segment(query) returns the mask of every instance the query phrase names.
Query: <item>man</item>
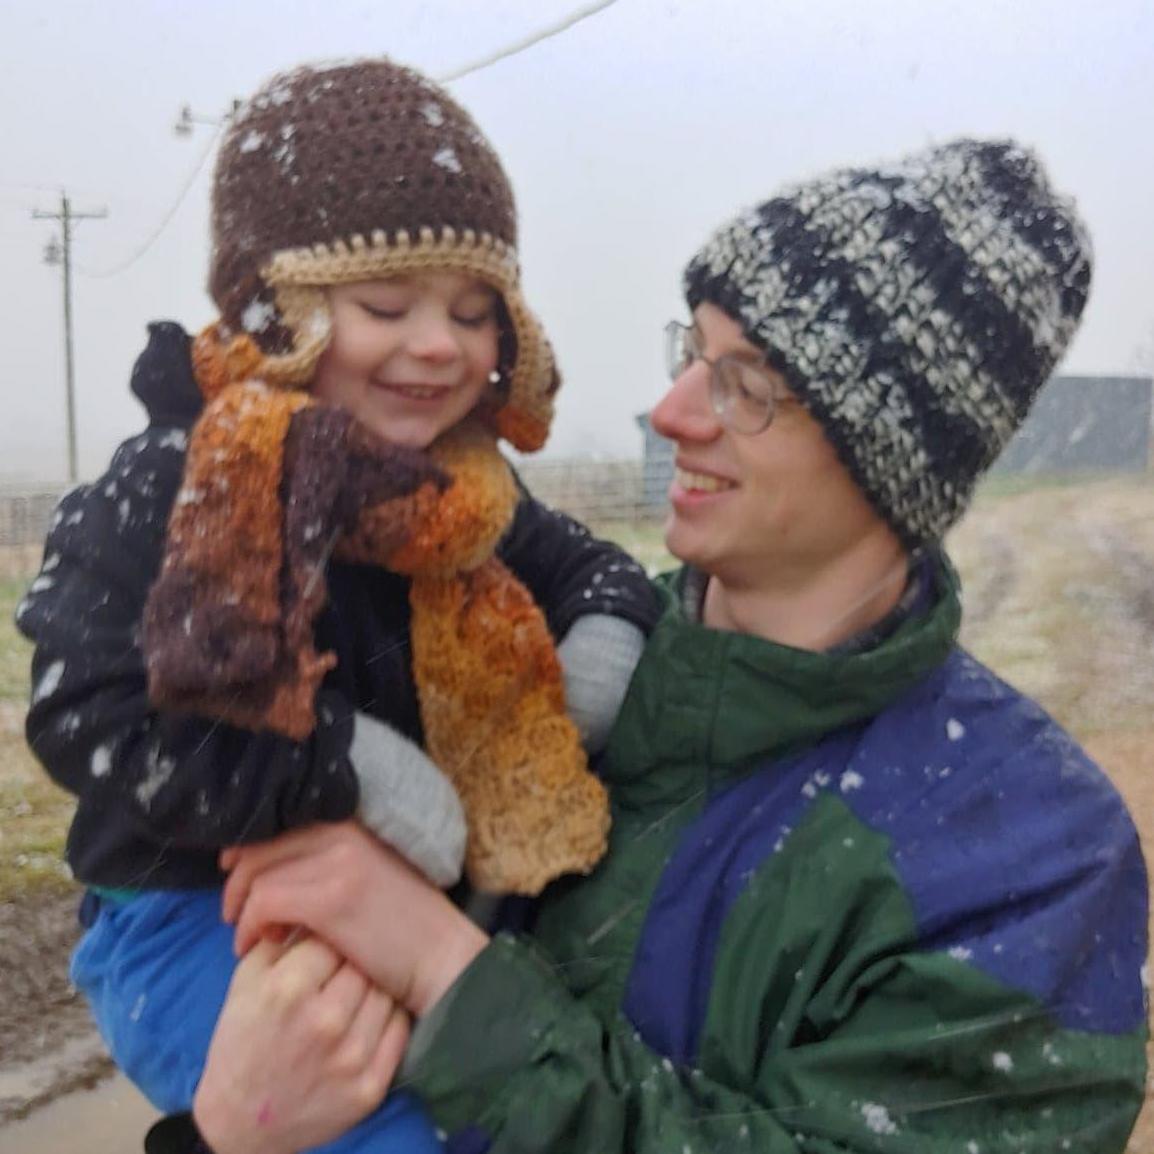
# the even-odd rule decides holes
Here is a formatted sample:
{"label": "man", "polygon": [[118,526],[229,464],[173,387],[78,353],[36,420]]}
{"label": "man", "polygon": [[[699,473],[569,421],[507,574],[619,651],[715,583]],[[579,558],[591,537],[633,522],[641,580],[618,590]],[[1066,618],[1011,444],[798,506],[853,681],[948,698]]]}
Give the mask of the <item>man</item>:
{"label": "man", "polygon": [[236,853],[225,905],[244,951],[270,926],[300,923],[323,939],[257,947],[243,966],[194,1107],[198,1122],[217,1152],[299,1150],[356,1111],[356,1093],[382,1094],[396,1060],[371,1062],[378,1085],[363,1086],[370,1056],[395,1052],[403,1018],[348,985],[350,962],[417,1020],[405,1073],[457,1150],[860,1152],[1122,1151],[1143,1099],[1147,880],[1135,829],[1111,784],[1047,715],[957,647],[959,591],[940,539],[965,509],[975,483],[1019,425],[1076,329],[1090,287],[1089,241],[1070,204],[1053,192],[1035,156],[1013,144],[961,140],[881,168],[843,170],[787,190],[722,228],[688,266],[685,285],[694,325],[669,331],[673,384],[651,419],[677,447],[667,544],[686,566],[661,584],[667,608],[647,647],[601,769],[614,803],[610,854],[590,877],[555,885],[531,925],[536,945],[505,933],[489,939],[394,856],[352,827],[319,828]]}

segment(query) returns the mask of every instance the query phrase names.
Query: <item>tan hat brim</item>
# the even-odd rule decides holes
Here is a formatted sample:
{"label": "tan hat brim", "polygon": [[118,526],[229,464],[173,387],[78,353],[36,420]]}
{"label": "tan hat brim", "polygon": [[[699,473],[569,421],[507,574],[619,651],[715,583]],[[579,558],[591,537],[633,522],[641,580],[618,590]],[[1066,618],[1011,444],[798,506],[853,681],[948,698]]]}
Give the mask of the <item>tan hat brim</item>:
{"label": "tan hat brim", "polygon": [[310,379],[331,334],[331,317],[323,287],[391,277],[431,269],[450,269],[466,273],[492,286],[501,294],[516,340],[516,358],[511,368],[507,400],[495,415],[498,434],[520,450],[530,452],[542,447],[548,435],[553,413],[553,400],[559,381],[552,350],[536,317],[530,312],[520,290],[516,251],[490,235],[444,228],[439,235],[424,227],[414,237],[404,230],[390,236],[378,231],[367,238],[356,234],[345,241],[277,252],[261,270],[261,277],[274,291],[283,323],[295,334],[293,351],[267,360],[268,374],[280,383],[299,385]]}

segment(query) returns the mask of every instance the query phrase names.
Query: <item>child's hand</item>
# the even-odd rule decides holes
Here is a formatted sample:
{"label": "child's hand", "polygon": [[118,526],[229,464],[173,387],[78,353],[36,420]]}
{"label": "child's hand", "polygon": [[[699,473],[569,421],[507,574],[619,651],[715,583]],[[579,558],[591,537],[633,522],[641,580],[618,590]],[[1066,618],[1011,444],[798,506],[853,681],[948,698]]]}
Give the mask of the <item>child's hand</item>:
{"label": "child's hand", "polygon": [[372,986],[357,969],[316,938],[304,938],[282,945],[263,940],[239,963],[215,1031],[192,1110],[199,1130],[216,1154],[294,1154],[332,1140],[377,1107],[388,1091],[409,1037],[409,1016],[387,995]]}

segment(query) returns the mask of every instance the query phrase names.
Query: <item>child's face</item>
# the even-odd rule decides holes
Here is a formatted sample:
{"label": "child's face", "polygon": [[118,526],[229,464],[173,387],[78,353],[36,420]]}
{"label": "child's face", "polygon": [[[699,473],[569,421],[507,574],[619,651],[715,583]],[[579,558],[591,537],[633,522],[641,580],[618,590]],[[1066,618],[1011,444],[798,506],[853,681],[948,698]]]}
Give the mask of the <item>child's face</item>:
{"label": "child's face", "polygon": [[328,291],[333,325],[331,342],[319,361],[312,391],[318,398],[346,409],[368,428],[391,442],[420,450],[467,415],[479,401],[498,362],[497,292],[477,279],[450,270],[334,286]]}

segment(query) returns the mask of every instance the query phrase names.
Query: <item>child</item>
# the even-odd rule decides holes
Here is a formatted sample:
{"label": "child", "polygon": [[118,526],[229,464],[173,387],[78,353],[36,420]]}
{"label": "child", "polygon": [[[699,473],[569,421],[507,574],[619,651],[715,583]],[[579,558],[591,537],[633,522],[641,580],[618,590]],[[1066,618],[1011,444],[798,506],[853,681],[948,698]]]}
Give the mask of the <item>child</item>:
{"label": "child", "polygon": [[[591,868],[605,844],[603,793],[570,753],[570,722],[552,715],[561,700],[554,636],[569,703],[590,751],[603,744],[657,608],[639,566],[518,489],[494,446],[499,435],[525,451],[540,447],[548,430],[557,381],[550,348],[519,292],[512,190],[492,148],[449,94],[407,69],[379,60],[293,71],[270,81],[234,119],[216,165],[211,290],[222,320],[193,341],[174,323],[155,324],[131,385],[149,412],[149,428],[120,447],[105,476],[64,496],[47,541],[43,566],[17,616],[35,647],[28,741],[53,778],[80,798],[67,845],[72,872],[88,887],[73,970],[116,1061],[162,1111],[188,1110],[233,966],[230,929],[220,922],[219,850],[312,822],[358,817],[443,887],[459,878],[469,824],[468,877],[482,889],[533,892],[562,871]],[[416,1100],[398,1091],[333,1150],[432,1150],[440,1148]],[[548,766],[542,790],[528,780],[535,762]],[[521,582],[548,618],[547,633]],[[539,756],[517,761],[527,742]]]}

